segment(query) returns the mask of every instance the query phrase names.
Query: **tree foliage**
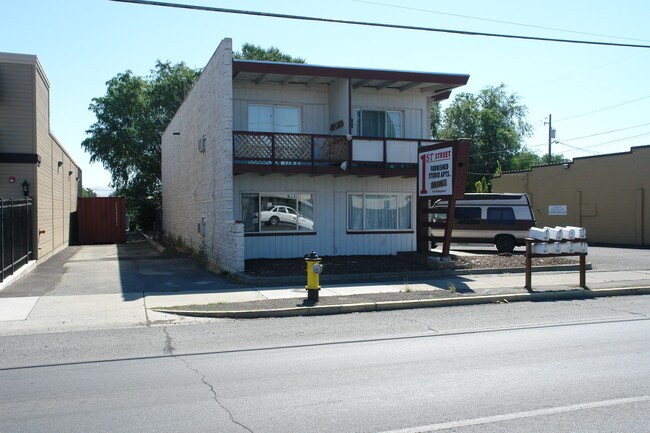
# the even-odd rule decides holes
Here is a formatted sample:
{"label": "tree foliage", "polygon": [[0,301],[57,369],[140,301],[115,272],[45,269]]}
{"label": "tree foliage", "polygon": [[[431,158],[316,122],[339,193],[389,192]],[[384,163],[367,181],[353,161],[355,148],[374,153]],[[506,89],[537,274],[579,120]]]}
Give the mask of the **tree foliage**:
{"label": "tree foliage", "polygon": [[[535,166],[545,165],[548,164],[548,154],[541,156],[527,149],[523,149],[522,151],[513,157],[510,163],[510,170],[527,170]],[[561,164],[569,161],[561,154],[557,154],[551,156],[551,164]]]}
{"label": "tree foliage", "polygon": [[[483,176],[491,177],[499,167],[505,171],[510,170],[513,158],[521,152],[525,138],[531,135],[532,127],[527,121],[527,107],[520,102],[519,96],[507,92],[504,84],[486,87],[477,94],[463,93],[458,94],[441,116],[437,116],[440,122],[432,126],[432,133],[435,138],[445,139],[468,138],[472,140],[469,165],[468,185],[475,190],[478,181],[482,183]],[[435,120],[432,116],[432,125]]]}
{"label": "tree foliage", "polygon": [[[202,71],[186,66],[183,62],[176,64],[158,61],[148,76],[138,76],[129,70],[117,75],[106,83],[107,88],[105,96],[94,98],[88,108],[96,115],[96,121],[86,132],[88,136],[82,143],[82,147],[91,155],[90,162],[100,162],[110,172],[115,194],[124,196],[134,222],[142,228],[148,228],[152,224],[154,211],[161,203],[161,135]],[[273,47],[266,49],[247,43],[235,57],[240,59],[303,63],[304,59],[291,57]]]}
{"label": "tree foliage", "polygon": [[85,188],[82,188],[80,197],[83,198],[92,198],[97,197],[97,195],[95,191],[90,188],[89,188],[83,187]]}
{"label": "tree foliage", "polygon": [[158,61],[149,76],[141,77],[129,71],[119,74],[107,82],[107,90],[105,95],[93,99],[89,107],[96,117],[96,122],[85,132],[89,135],[82,143],[82,147],[91,154],[90,162],[99,161],[110,172],[116,192],[125,196],[127,206],[141,226],[148,227],[149,221],[138,221],[138,216],[149,212],[144,209],[159,206],[161,199],[161,159],[160,136],[198,77],[201,71],[187,67],[183,62],[174,65],[169,62]]}
{"label": "tree foliage", "polygon": [[242,52],[234,52],[234,58],[242,60],[257,60],[277,62],[302,63],[305,63],[305,59],[298,57],[293,57],[287,54],[283,53],[276,47],[272,47],[265,49],[260,46],[248,43],[245,43],[242,47]]}

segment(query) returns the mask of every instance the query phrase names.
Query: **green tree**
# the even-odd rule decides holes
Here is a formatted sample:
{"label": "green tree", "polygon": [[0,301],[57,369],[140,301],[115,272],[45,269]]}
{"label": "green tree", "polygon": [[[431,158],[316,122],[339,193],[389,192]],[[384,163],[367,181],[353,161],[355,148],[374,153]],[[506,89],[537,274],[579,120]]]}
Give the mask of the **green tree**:
{"label": "green tree", "polygon": [[441,125],[443,112],[442,114],[441,106],[439,102],[433,102],[430,107],[430,117],[431,121],[430,122],[431,136],[436,139],[439,138],[439,133]]}
{"label": "green tree", "polygon": [[[534,166],[547,165],[548,163],[548,154],[541,156],[527,149],[524,149],[513,157],[510,162],[510,170],[527,170]],[[557,155],[552,155],[551,164],[560,164],[570,161],[561,154],[555,154]]]}
{"label": "green tree", "polygon": [[81,198],[92,198],[97,197],[97,195],[95,191],[90,188],[85,188],[84,186],[81,191]]}
{"label": "green tree", "polygon": [[242,60],[259,60],[277,62],[305,63],[305,59],[297,57],[293,57],[287,54],[282,53],[277,47],[271,47],[267,49],[264,49],[260,46],[248,43],[245,43],[242,47],[242,52],[234,52],[234,58]]}
{"label": "green tree", "polygon": [[511,170],[511,161],[522,149],[524,139],[531,135],[532,129],[526,118],[528,109],[520,102],[518,95],[506,93],[505,83],[497,86],[487,86],[476,95],[468,93],[459,93],[444,112],[439,130],[436,138],[448,139],[463,138],[468,138],[472,140],[472,149],[470,153],[468,184],[470,188],[475,189],[476,182],[481,182],[483,176],[488,176],[487,183],[500,164],[504,171]]}
{"label": "green tree", "polygon": [[150,216],[161,201],[161,159],[160,136],[198,77],[201,71],[187,67],[183,62],[174,65],[169,62],[158,61],[149,76],[140,77],[129,71],[119,74],[107,82],[106,96],[94,98],[88,109],[96,115],[96,122],[85,132],[89,135],[82,143],[82,147],[91,154],[91,162],[99,161],[111,173],[112,184],[118,194],[125,197],[127,207],[139,226],[147,229],[152,223]]}

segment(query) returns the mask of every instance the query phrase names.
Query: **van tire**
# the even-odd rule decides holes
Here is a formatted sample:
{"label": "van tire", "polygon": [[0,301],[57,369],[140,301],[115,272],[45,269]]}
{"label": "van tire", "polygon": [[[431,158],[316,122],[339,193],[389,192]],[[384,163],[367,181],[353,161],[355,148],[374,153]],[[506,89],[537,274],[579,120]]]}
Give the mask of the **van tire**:
{"label": "van tire", "polygon": [[507,235],[501,235],[496,238],[494,243],[497,249],[501,253],[511,253],[514,249],[516,245],[516,241],[514,237]]}

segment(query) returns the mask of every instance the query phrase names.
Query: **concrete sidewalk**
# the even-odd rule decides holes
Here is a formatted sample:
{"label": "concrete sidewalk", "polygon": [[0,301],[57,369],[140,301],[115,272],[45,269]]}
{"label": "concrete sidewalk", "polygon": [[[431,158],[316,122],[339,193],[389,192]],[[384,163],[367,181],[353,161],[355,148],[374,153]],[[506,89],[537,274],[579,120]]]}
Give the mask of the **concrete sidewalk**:
{"label": "concrete sidewalk", "polygon": [[[466,276],[398,284],[374,284],[340,285],[324,287],[321,291],[322,306],[301,306],[301,301],[307,297],[303,287],[255,288],[224,289],[214,292],[179,291],[175,292],[143,292],[127,299],[121,294],[91,294],[59,296],[40,296],[0,298],[0,335],[71,331],[75,330],[121,328],[220,320],[207,317],[261,317],[344,313],[385,309],[410,308],[533,300],[537,301],[637,294],[650,294],[650,271],[632,272],[588,272],[587,277],[588,291],[577,288],[577,272],[541,272],[533,274],[533,294],[524,289],[524,274],[501,274]],[[172,314],[165,310],[171,307],[213,304],[211,313],[185,311],[184,315]]]}
{"label": "concrete sidewalk", "polygon": [[322,288],[318,305],[306,305],[305,281],[287,281],[283,287],[267,287],[238,284],[202,269],[192,259],[163,257],[141,236],[132,236],[127,244],[70,247],[36,267],[9,285],[0,285],[0,335],[114,328],[203,321],[216,319],[191,317],[169,314],[168,308],[196,305],[188,314],[198,315],[197,310],[211,310],[209,315],[223,317],[257,317],[307,314],[327,314],[395,308],[412,308],[437,305],[466,305],[470,303],[507,302],[522,300],[571,299],[606,295],[650,293],[650,270],[634,271],[587,271],[588,290],[578,289],[579,271],[566,268],[552,272],[533,271],[532,281],[534,293],[524,290],[525,273],[474,273],[470,271],[444,276],[433,273],[405,278],[369,283],[335,283],[326,276],[321,277]]}

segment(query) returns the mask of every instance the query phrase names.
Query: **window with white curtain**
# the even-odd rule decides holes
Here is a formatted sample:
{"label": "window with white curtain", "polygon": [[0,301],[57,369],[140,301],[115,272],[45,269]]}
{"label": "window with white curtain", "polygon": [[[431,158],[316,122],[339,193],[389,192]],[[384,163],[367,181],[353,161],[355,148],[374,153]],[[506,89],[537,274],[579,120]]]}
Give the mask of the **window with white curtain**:
{"label": "window with white curtain", "polygon": [[403,137],[402,122],[402,111],[389,111],[371,110],[357,109],[355,113],[354,131],[356,135],[368,137],[376,137],[399,138]]}
{"label": "window with white curtain", "polygon": [[356,193],[349,193],[348,198],[348,231],[397,231],[412,230],[412,216],[413,210],[412,206],[413,198],[412,194],[397,194],[375,193],[368,194]]}
{"label": "window with white curtain", "polygon": [[300,111],[300,107],[290,106],[278,106],[268,105],[248,104],[248,130],[255,132],[272,132],[301,133]]}

